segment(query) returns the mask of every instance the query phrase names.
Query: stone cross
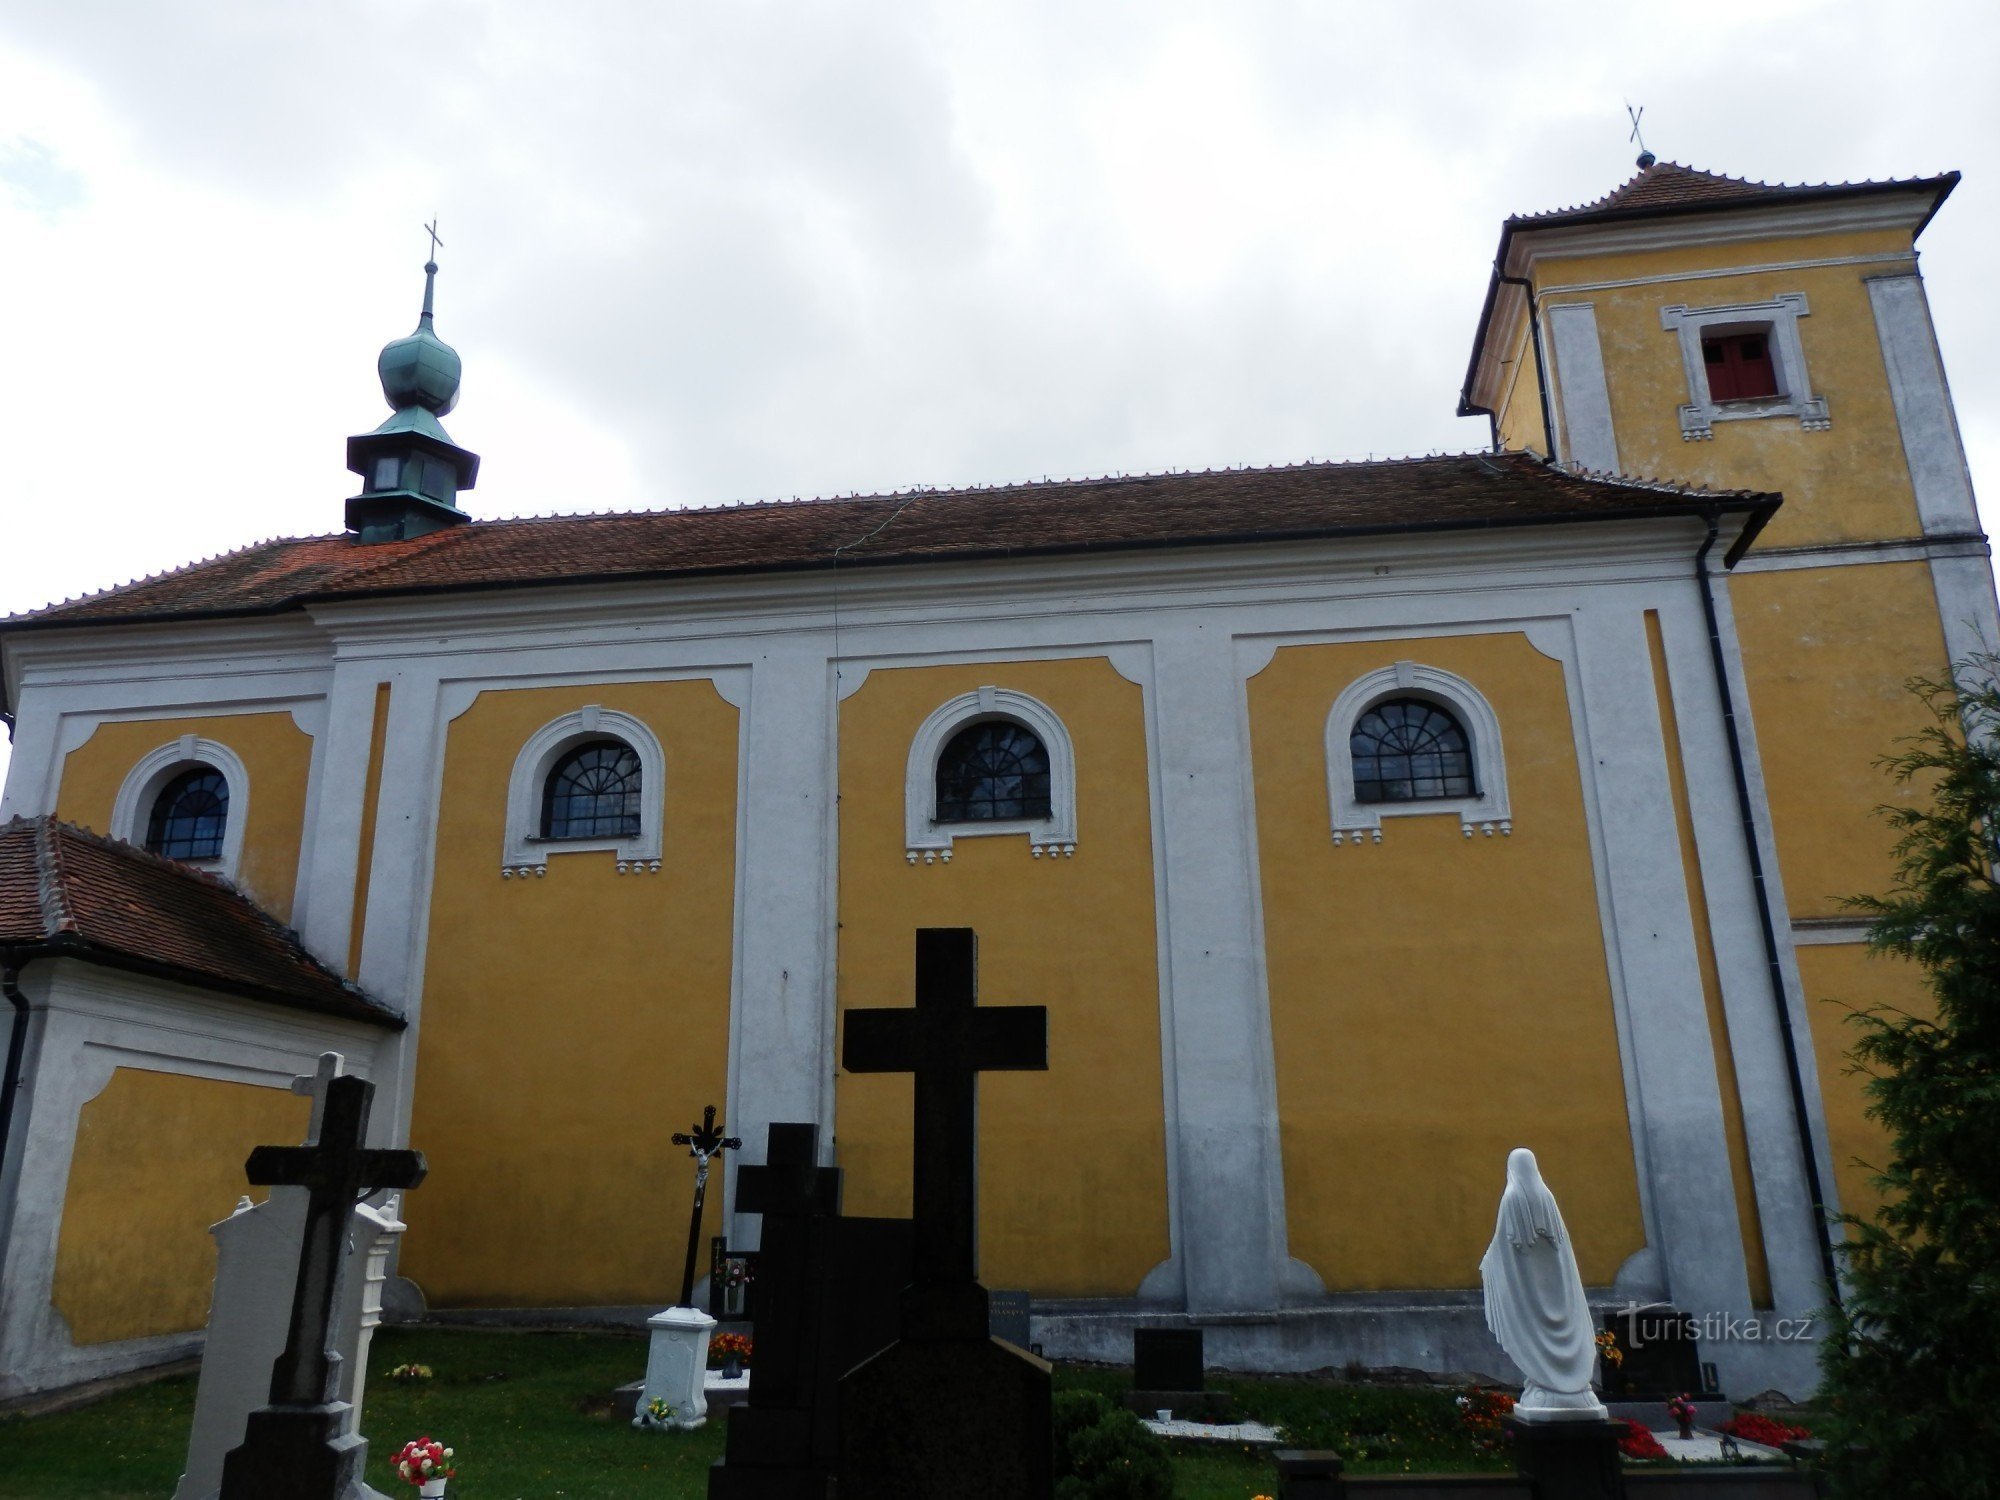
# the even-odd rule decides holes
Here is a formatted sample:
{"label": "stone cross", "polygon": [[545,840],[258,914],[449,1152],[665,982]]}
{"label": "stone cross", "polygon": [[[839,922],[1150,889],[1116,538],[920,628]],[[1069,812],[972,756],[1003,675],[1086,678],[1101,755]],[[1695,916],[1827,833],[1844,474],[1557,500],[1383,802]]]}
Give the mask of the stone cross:
{"label": "stone cross", "polygon": [[795,1407],[805,1405],[818,1319],[818,1283],[811,1260],[812,1220],[840,1213],[841,1172],[817,1166],[817,1125],[775,1122],[768,1126],[766,1164],[739,1166],[733,1207],[738,1212],[762,1215],[758,1273],[756,1365],[750,1405]]}
{"label": "stone cross", "polygon": [[699,1250],[702,1217],[711,1159],[725,1150],[741,1149],[740,1138],[723,1136],[715,1124],[716,1106],[705,1106],[702,1123],[686,1133],[676,1133],[669,1137],[672,1145],[689,1147],[689,1155],[698,1161],[690,1227],[678,1306],[693,1308],[693,1286]]}
{"label": "stone cross", "polygon": [[417,1187],[427,1173],[421,1152],[363,1148],[374,1091],[373,1083],[355,1076],[335,1076],[326,1080],[317,1142],[305,1147],[256,1147],[245,1166],[252,1185],[305,1187],[308,1191],[302,1246],[284,1349],[273,1365],[269,1404],[250,1415],[244,1443],[226,1456],[220,1500],[248,1500],[274,1493],[332,1500],[355,1478],[365,1442],[341,1431],[344,1407],[338,1400],[340,1357],[332,1325],[350,1219],[355,1205],[378,1190]]}
{"label": "stone cross", "polygon": [[854,1010],[847,1013],[842,1064],[851,1072],[906,1072],[915,1074],[913,1217],[915,1224],[915,1282],[905,1308],[904,1337],[986,1338],[987,1298],[977,1282],[977,1082],[980,1071],[1047,1069],[1047,1010],[1040,1006],[978,1006],[975,934],[971,929],[919,929],[916,935],[915,1008]]}
{"label": "stone cross", "polygon": [[311,1097],[310,1121],[304,1144],[312,1145],[318,1142],[323,1125],[327,1089],[333,1080],[345,1074],[344,1057],[338,1052],[329,1051],[320,1054],[314,1073],[295,1077],[290,1087],[292,1093]]}

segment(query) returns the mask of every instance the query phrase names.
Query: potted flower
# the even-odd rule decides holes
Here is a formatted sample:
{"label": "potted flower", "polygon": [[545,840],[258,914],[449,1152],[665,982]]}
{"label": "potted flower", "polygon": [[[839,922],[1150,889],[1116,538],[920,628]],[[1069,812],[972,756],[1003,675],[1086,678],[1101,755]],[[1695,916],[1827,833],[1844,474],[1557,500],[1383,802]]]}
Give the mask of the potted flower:
{"label": "potted flower", "polygon": [[1682,1394],[1666,1402],[1667,1412],[1678,1423],[1678,1437],[1683,1440],[1691,1440],[1694,1435],[1693,1425],[1697,1414],[1697,1409],[1693,1400],[1687,1394]]}
{"label": "potted flower", "polygon": [[674,1426],[675,1407],[664,1399],[656,1397],[646,1403],[635,1416],[633,1425],[643,1430],[671,1430]]}
{"label": "potted flower", "polygon": [[426,1435],[406,1443],[393,1461],[392,1467],[401,1478],[418,1488],[418,1493],[427,1500],[444,1495],[448,1479],[455,1476],[456,1470],[450,1464],[454,1450]]}
{"label": "potted flower", "polygon": [[735,1333],[722,1333],[711,1339],[708,1356],[710,1368],[719,1368],[723,1378],[733,1380],[741,1377],[750,1360],[753,1346],[749,1336]]}
{"label": "potted flower", "polygon": [[740,1317],[745,1309],[747,1289],[754,1276],[750,1261],[737,1257],[725,1257],[722,1262],[719,1277],[723,1298],[723,1313],[725,1317]]}

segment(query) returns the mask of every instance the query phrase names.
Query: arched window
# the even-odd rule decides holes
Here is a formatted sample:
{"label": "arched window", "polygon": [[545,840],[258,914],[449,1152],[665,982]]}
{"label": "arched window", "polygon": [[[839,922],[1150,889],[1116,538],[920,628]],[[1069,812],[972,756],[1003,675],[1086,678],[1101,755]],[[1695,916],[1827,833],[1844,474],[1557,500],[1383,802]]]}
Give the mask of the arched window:
{"label": "arched window", "polygon": [[936,815],[938,822],[976,822],[1048,818],[1051,810],[1051,781],[1049,756],[1041,741],[1024,726],[1001,720],[986,720],[962,729],[947,742],[939,757],[936,774]]}
{"label": "arched window", "polygon": [[197,861],[216,860],[222,858],[229,805],[229,785],[220,771],[205,765],[196,765],[174,776],[160,791],[151,806],[144,846],[150,851],[176,860]]}
{"label": "arched window", "polygon": [[642,815],[640,756],[630,746],[615,740],[597,740],[568,751],[551,769],[544,787],[540,836],[550,839],[633,838],[640,833]]}
{"label": "arched window", "polygon": [[1436,703],[1416,698],[1395,698],[1376,704],[1358,719],[1349,737],[1356,803],[1401,802],[1435,798],[1462,798],[1476,795],[1469,738],[1456,717]]}

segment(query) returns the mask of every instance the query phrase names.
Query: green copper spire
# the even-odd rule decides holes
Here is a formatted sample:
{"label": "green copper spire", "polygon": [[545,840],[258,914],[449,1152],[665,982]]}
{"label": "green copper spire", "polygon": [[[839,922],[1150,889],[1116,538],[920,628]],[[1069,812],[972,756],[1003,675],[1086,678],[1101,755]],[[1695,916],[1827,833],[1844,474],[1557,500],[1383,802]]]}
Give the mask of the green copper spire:
{"label": "green copper spire", "polygon": [[[348,467],[363,478],[364,491],[346,502],[346,523],[365,542],[400,540],[467,520],[456,504],[457,492],[475,486],[479,457],[455,444],[437,419],[455,407],[462,371],[460,355],[435,334],[434,321],[436,260],[424,263],[426,279],[421,314],[414,332],[385,346],[378,359],[378,374],[392,415],[371,433],[348,439]],[[426,227],[436,248],[435,223]]]}

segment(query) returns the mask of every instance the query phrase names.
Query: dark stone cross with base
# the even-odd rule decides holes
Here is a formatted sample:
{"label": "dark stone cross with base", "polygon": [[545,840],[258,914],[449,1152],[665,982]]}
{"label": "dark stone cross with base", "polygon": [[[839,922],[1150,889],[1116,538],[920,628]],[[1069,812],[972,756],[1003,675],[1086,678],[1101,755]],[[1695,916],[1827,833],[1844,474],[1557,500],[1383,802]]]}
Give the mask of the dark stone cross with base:
{"label": "dark stone cross with base", "polygon": [[1047,1011],[1039,1006],[982,1007],[977,1004],[976,937],[971,929],[921,929],[917,932],[915,1009],[858,1010],[847,1013],[842,1063],[851,1072],[907,1072],[915,1074],[914,1164],[915,1278],[904,1297],[900,1340],[852,1370],[841,1382],[841,1492],[883,1500],[919,1500],[976,1493],[988,1500],[1046,1500],[1052,1491],[1049,1365],[988,1335],[988,1295],[977,1279],[977,1084],[980,1071],[1047,1069]]}
{"label": "dark stone cross with base", "polygon": [[672,1145],[688,1147],[689,1153],[697,1162],[690,1227],[678,1306],[693,1308],[693,1290],[699,1249],[706,1188],[712,1159],[719,1157],[722,1150],[740,1150],[741,1139],[724,1135],[715,1122],[716,1106],[705,1106],[702,1123],[687,1133],[675,1133],[669,1138]]}
{"label": "dark stone cross with base", "polygon": [[273,1366],[269,1404],[249,1414],[244,1443],[226,1454],[219,1500],[264,1500],[281,1494],[291,1500],[338,1500],[359,1483],[367,1446],[364,1438],[340,1434],[346,1405],[338,1400],[340,1358],[332,1325],[344,1260],[344,1244],[354,1206],[380,1190],[415,1188],[428,1170],[419,1151],[363,1149],[375,1086],[362,1078],[344,1075],[326,1083],[319,1137],[314,1145],[294,1147],[260,1146],[247,1158],[246,1175],[253,1186],[304,1186],[309,1192],[300,1259],[285,1347]]}

